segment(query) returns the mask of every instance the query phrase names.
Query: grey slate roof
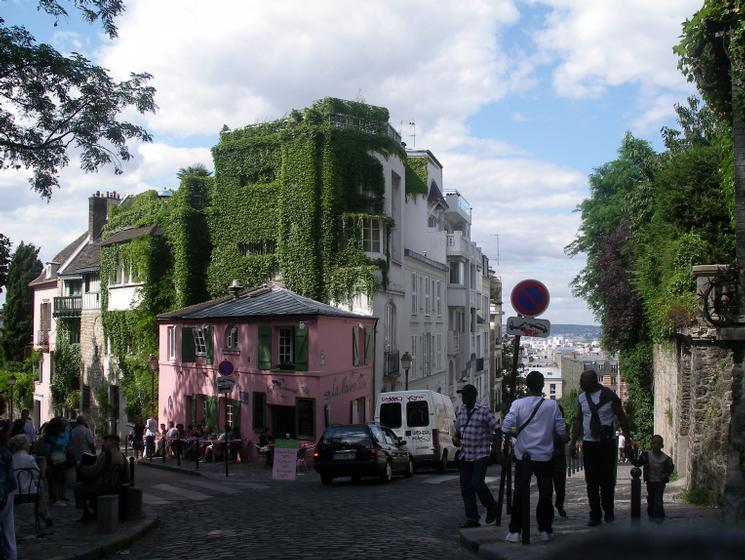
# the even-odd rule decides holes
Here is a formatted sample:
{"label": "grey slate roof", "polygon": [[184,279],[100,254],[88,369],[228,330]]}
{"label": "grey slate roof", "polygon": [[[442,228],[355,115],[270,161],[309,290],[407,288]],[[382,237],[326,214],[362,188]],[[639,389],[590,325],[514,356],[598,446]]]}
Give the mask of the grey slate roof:
{"label": "grey slate roof", "polygon": [[163,235],[163,231],[156,225],[146,225],[148,226],[135,227],[131,227],[120,230],[112,234],[99,244],[102,246],[106,246],[127,241],[150,234],[157,235]]}
{"label": "grey slate roof", "polygon": [[[61,265],[66,261],[88,236],[88,232],[86,231],[73,241],[55,256],[51,261]],[[46,278],[46,272],[44,269],[39,276],[29,283],[29,286],[44,284],[52,281],[57,278],[57,274],[53,274],[51,278]]]}
{"label": "grey slate roof", "polygon": [[198,320],[282,316],[326,316],[370,319],[371,317],[345,311],[300,295],[277,284],[272,283],[241,293],[237,298],[230,296],[194,305],[189,307],[158,315],[158,321],[166,321],[174,319],[191,320]]}
{"label": "grey slate roof", "polygon": [[61,276],[78,274],[98,269],[100,265],[100,246],[98,242],[88,242],[85,246],[68,265],[62,273]]}

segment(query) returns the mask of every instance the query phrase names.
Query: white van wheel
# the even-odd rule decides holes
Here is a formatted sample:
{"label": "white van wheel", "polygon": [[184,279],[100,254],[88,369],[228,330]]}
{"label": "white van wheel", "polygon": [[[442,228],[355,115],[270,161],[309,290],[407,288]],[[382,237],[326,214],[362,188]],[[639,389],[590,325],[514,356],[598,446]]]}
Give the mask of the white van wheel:
{"label": "white van wheel", "polygon": [[448,451],[444,450],[441,456],[441,460],[438,464],[437,469],[439,473],[443,474],[447,472],[448,462],[447,452]]}

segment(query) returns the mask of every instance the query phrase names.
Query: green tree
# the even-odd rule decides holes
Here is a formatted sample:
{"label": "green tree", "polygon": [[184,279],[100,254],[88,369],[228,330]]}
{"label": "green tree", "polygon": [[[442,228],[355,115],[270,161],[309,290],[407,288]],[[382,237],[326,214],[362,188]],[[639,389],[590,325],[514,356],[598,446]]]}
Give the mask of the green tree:
{"label": "green tree", "polygon": [[0,232],[0,293],[2,293],[2,288],[6,285],[7,281],[8,266],[10,261],[10,250],[11,244],[9,239]]}
{"label": "green tree", "polygon": [[37,257],[39,249],[32,245],[21,242],[14,253],[8,269],[7,294],[4,323],[2,333],[0,337],[0,345],[6,362],[23,362],[26,348],[31,345],[33,338],[33,290],[27,285],[42,272],[42,264]]}
{"label": "green tree", "polygon": [[[119,118],[120,113],[131,108],[142,114],[155,111],[154,88],[147,85],[152,76],[146,73],[131,73],[129,80],[118,82],[113,80],[105,69],[94,64],[78,53],[65,56],[46,44],[39,44],[25,27],[8,24],[0,17],[0,97],[4,98],[0,110],[0,168],[20,169],[26,167],[34,172],[29,181],[33,189],[46,199],[50,198],[54,187],[58,187],[58,171],[69,164],[69,148],[78,150],[83,171],[92,172],[107,164],[113,164],[115,173],[122,174],[122,162],[132,158],[126,142],[133,139],[147,142],[151,140],[150,134],[141,126]],[[85,20],[93,22],[99,19],[110,39],[118,35],[113,20],[125,9],[122,0],[73,0],[73,4]],[[68,16],[62,4],[55,0],[39,0],[38,8],[57,18]]]}
{"label": "green tree", "polygon": [[706,101],[722,119],[731,124],[733,151],[736,247],[736,261],[740,270],[741,282],[745,279],[745,20],[742,0],[707,0],[702,8],[683,24],[683,33],[680,43],[673,49],[680,58],[679,67],[690,81],[694,81]]}

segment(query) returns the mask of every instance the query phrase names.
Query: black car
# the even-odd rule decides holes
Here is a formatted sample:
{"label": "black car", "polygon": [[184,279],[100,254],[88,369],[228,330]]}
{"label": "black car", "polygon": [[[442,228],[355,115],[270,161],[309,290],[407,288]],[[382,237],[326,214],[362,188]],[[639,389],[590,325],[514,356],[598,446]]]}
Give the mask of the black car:
{"label": "black car", "polygon": [[324,432],[319,441],[313,454],[315,470],[320,474],[323,485],[331,485],[334,478],[348,476],[357,481],[363,476],[378,477],[385,482],[390,481],[394,473],[401,473],[407,478],[413,476],[414,468],[413,459],[404,442],[397,437],[393,431],[376,423],[330,426]]}

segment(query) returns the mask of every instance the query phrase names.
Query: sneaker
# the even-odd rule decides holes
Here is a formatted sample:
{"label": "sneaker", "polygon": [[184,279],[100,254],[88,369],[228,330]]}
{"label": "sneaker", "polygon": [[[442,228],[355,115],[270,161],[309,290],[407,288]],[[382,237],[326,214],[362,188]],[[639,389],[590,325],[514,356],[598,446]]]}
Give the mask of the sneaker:
{"label": "sneaker", "polygon": [[55,502],[52,505],[55,507],[67,507],[67,502],[60,500]]}
{"label": "sneaker", "polygon": [[508,532],[506,536],[505,537],[505,542],[512,543],[520,543],[522,539],[521,538],[521,533],[519,532]]}
{"label": "sneaker", "polygon": [[614,521],[615,520],[614,513],[613,511],[609,511],[604,513],[604,520],[606,523],[610,523]]}
{"label": "sneaker", "polygon": [[543,542],[549,542],[553,540],[553,533],[544,531],[539,533],[540,540]]}
{"label": "sneaker", "polygon": [[486,524],[490,524],[495,522],[496,518],[497,510],[496,506],[494,506],[488,509],[487,510],[485,520]]}

